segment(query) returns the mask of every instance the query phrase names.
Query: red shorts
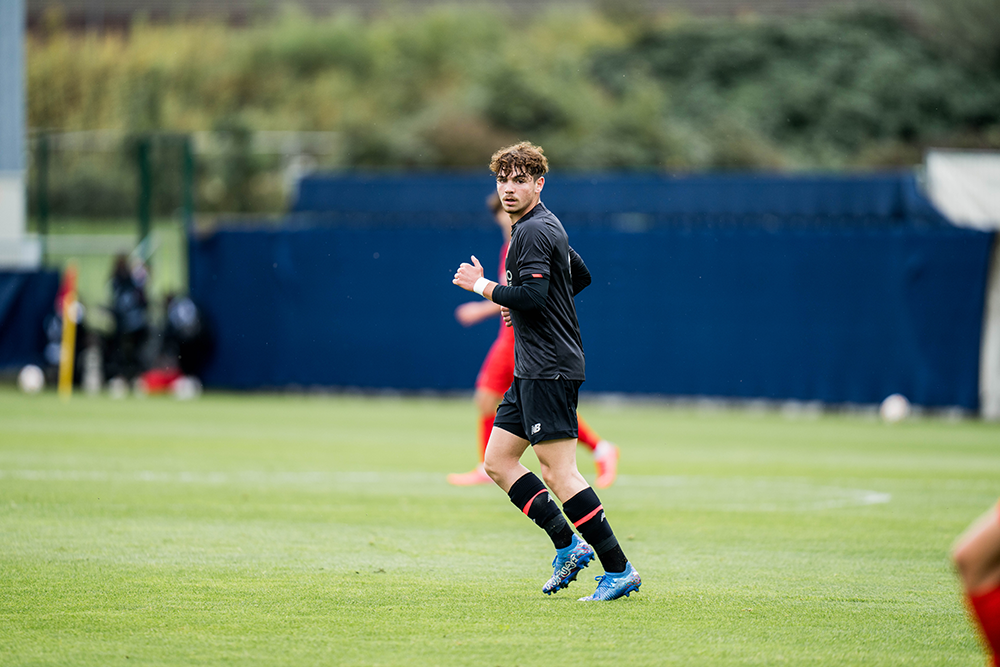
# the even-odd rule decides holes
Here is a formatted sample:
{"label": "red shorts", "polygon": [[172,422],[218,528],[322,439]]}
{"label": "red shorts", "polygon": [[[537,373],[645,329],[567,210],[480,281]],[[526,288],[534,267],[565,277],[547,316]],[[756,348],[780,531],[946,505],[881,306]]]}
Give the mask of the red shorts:
{"label": "red shorts", "polygon": [[482,365],[476,380],[476,388],[487,390],[500,395],[504,394],[511,385],[514,375],[514,336],[512,327],[504,327],[499,335],[492,345]]}

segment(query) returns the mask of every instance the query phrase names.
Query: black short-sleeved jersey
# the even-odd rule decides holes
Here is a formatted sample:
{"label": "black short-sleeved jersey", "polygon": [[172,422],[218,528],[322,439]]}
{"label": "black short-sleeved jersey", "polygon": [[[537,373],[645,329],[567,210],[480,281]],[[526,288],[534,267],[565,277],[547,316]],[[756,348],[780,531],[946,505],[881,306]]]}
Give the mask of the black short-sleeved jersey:
{"label": "black short-sleeved jersey", "polygon": [[[573,278],[571,274],[571,255],[575,255],[568,243],[568,237],[561,222],[541,202],[514,224],[505,266],[508,285],[516,287],[533,278],[546,278],[549,282],[546,304],[543,308],[530,310],[510,310],[515,336],[515,376],[524,379],[550,379],[585,380],[585,364],[579,325],[575,308]],[[583,263],[576,254],[576,261]]]}

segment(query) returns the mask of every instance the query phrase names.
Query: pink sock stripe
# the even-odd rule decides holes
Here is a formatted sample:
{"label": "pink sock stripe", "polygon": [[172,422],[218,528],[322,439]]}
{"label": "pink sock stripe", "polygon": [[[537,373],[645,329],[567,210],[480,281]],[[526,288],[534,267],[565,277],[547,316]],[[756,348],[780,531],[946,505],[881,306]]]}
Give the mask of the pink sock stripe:
{"label": "pink sock stripe", "polygon": [[543,493],[545,493],[548,491],[546,489],[542,489],[534,495],[524,507],[522,510],[527,517],[530,507],[535,499],[536,498]]}
{"label": "pink sock stripe", "polygon": [[574,522],[574,527],[577,527],[593,518],[597,513],[603,509],[603,505],[599,505],[598,507],[578,521]]}

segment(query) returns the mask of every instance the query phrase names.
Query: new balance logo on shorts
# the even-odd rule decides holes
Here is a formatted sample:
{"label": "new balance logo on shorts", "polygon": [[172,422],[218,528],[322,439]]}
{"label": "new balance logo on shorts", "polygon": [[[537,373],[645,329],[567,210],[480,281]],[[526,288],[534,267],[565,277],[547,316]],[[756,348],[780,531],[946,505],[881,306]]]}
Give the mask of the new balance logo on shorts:
{"label": "new balance logo on shorts", "polygon": [[541,429],[541,423],[537,423],[532,426],[532,432],[531,430],[532,435],[538,433]]}

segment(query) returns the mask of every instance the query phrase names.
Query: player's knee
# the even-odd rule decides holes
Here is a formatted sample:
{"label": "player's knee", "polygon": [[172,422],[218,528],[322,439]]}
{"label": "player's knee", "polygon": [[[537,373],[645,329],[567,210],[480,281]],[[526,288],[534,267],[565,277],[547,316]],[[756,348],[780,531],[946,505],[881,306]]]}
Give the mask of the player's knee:
{"label": "player's knee", "polygon": [[977,564],[974,552],[970,547],[968,543],[964,542],[954,547],[951,553],[951,559],[959,576],[966,585],[970,584]]}
{"label": "player's knee", "polygon": [[509,467],[509,462],[491,453],[491,449],[487,448],[483,463],[485,472],[496,482],[503,474],[505,470]]}
{"label": "player's knee", "polygon": [[570,483],[572,479],[572,471],[560,468],[542,465],[540,470],[543,481],[549,489],[551,489],[559,495],[558,491],[567,487]]}
{"label": "player's knee", "polygon": [[490,457],[488,451],[484,457],[483,462],[483,466],[484,470],[490,477],[495,479],[495,475],[497,471],[495,461],[492,457]]}

